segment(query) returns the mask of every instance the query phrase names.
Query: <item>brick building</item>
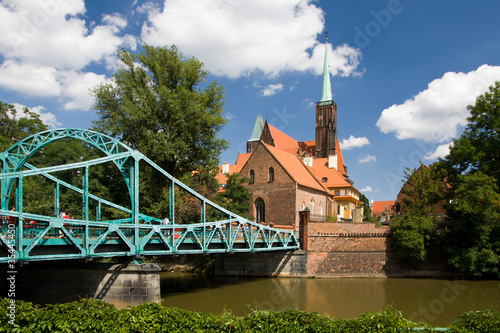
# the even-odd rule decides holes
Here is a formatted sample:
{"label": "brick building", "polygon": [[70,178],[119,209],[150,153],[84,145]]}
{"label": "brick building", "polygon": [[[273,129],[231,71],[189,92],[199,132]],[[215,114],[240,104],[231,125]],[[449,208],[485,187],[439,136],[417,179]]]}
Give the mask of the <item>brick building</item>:
{"label": "brick building", "polygon": [[238,155],[235,165],[225,163],[221,166],[218,178],[222,191],[226,182],[226,174],[238,173],[253,180],[247,186],[252,192],[252,212],[256,222],[271,222],[277,225],[292,225],[298,228],[299,212],[306,209],[310,210],[311,220],[322,221],[329,220],[349,220],[361,222],[362,214],[361,202],[359,199],[360,193],[349,178],[337,137],[337,106],[332,97],[327,50],[325,46],[325,61],[324,65],[322,97],[316,105],[316,123],[315,140],[299,142],[263,120],[261,116],[257,116],[250,140],[247,143],[247,152]]}

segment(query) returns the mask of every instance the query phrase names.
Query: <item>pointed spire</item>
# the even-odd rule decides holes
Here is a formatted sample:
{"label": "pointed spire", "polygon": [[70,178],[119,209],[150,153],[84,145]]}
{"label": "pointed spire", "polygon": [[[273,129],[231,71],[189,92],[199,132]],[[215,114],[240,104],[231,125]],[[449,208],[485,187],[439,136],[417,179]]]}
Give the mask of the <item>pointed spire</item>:
{"label": "pointed spire", "polygon": [[261,136],[264,125],[263,119],[261,115],[257,115],[257,118],[254,127],[251,137],[249,141],[259,141]]}
{"label": "pointed spire", "polygon": [[328,40],[328,36],[326,32],[325,53],[324,64],[323,77],[323,81],[322,94],[320,102],[329,101],[333,101],[332,94],[330,76],[329,68],[328,53],[328,46],[327,42]]}

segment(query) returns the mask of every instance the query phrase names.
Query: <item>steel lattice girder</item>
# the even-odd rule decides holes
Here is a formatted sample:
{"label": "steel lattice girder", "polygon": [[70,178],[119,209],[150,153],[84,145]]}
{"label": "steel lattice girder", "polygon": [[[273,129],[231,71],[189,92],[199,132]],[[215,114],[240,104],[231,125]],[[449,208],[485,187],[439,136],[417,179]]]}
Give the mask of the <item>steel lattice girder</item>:
{"label": "steel lattice girder", "polygon": [[[80,129],[60,129],[39,133],[23,140],[0,154],[2,162],[2,172],[0,176],[2,187],[2,203],[0,215],[14,220],[29,221],[37,221],[33,224],[17,223],[14,243],[8,232],[13,226],[2,219],[2,230],[0,234],[0,250],[5,249],[5,255],[0,254],[0,262],[9,262],[9,250],[14,250],[16,260],[26,261],[119,256],[160,255],[191,253],[249,252],[254,251],[291,250],[299,249],[299,244],[293,232],[262,226],[237,215],[208,200],[170,175],[141,153],[133,150],[117,140],[99,133]],[[82,195],[130,214],[130,218],[112,221],[91,221],[86,214],[85,220],[72,220],[26,213],[22,212],[22,178],[34,175],[41,175],[56,183],[56,192],[62,185]],[[123,174],[129,190],[132,203],[132,209],[125,208],[88,193],[87,181],[81,189],[60,180],[50,174],[57,171],[88,167],[111,161],[114,162]],[[142,160],[169,179],[171,186],[169,203],[171,210],[171,225],[160,225],[162,220],[139,213],[138,200],[139,175],[138,162]],[[26,163],[27,159],[44,146],[61,138],[76,138],[92,145],[103,151],[107,156],[88,161],[38,169]],[[175,190],[176,186],[200,200],[202,223],[192,224],[175,224],[175,217],[173,213]],[[15,211],[7,211],[7,202],[13,182],[16,178],[21,186],[18,194],[20,207]],[[207,222],[205,214],[207,207],[211,207],[228,216],[225,221]],[[25,165],[29,170],[20,170]]]}

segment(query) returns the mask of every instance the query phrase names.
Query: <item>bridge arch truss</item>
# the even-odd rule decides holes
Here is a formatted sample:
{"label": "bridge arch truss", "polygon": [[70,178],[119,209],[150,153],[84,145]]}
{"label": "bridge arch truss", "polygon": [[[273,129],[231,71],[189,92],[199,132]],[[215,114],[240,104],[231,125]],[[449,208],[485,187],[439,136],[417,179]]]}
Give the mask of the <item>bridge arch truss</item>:
{"label": "bridge arch truss", "polygon": [[[144,155],[113,138],[94,131],[70,128],[45,131],[31,136],[19,142],[0,154],[1,166],[0,180],[1,184],[0,214],[3,218],[0,236],[0,262],[22,262],[40,260],[85,259],[120,256],[162,255],[211,253],[254,252],[299,249],[299,244],[293,230],[284,230],[258,224],[229,211],[202,196],[169,174]],[[153,168],[169,181],[169,224],[162,224],[161,217],[150,216],[140,213],[139,198],[139,165],[141,161]],[[46,145],[65,138],[78,139],[102,151],[104,156],[96,159],[69,164],[38,168],[28,164],[29,158]],[[113,162],[122,174],[129,192],[131,208],[124,207],[89,193],[89,168],[95,165]],[[55,187],[54,215],[48,216],[23,212],[23,178],[38,174],[53,182]],[[179,188],[200,201],[201,222],[188,224],[176,223],[175,208],[175,193]],[[59,218],[59,191],[63,186],[82,195],[82,219],[68,219]],[[78,187],[67,183],[54,176],[60,170],[83,169],[82,186]],[[129,218],[118,220],[100,220],[101,205],[106,205],[127,213]],[[207,221],[207,212],[209,208],[220,212],[224,219],[217,221]],[[98,202],[96,218],[89,217],[89,200]],[[14,210],[9,210],[9,206],[15,206]],[[15,203],[10,202],[14,198]]]}

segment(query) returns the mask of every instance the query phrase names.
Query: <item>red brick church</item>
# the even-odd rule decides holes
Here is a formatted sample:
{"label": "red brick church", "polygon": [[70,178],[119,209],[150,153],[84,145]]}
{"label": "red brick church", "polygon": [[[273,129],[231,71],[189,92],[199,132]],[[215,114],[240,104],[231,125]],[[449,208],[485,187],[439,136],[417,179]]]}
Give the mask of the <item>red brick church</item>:
{"label": "red brick church", "polygon": [[221,166],[218,178],[222,192],[226,181],[225,175],[237,172],[252,180],[247,186],[252,194],[252,212],[256,222],[273,223],[277,225],[289,225],[298,228],[299,212],[309,208],[311,220],[322,221],[331,221],[346,220],[361,222],[362,212],[361,203],[359,199],[360,193],[349,178],[337,137],[337,105],[332,99],[331,85],[326,44],[325,53],[322,96],[320,101],[316,103],[316,125],[315,140],[299,142],[271,125],[259,115],[254,126],[251,138],[247,143],[247,152],[239,154],[234,165],[225,163]]}

